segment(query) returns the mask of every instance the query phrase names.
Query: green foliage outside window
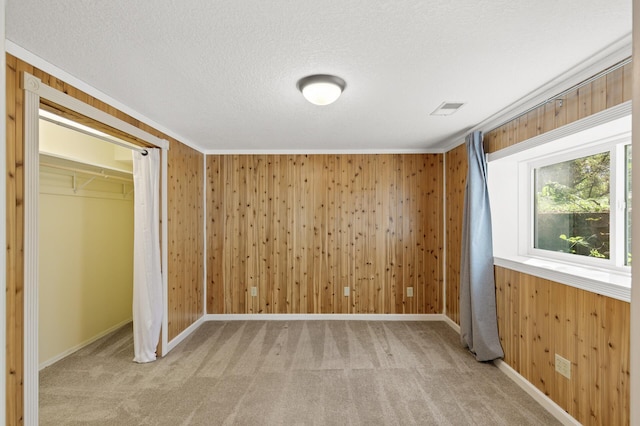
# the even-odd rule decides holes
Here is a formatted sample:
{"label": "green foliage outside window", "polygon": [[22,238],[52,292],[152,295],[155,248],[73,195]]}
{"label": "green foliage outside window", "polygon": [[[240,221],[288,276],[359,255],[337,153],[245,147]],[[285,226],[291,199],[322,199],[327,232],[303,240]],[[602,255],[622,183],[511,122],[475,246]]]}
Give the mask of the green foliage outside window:
{"label": "green foliage outside window", "polygon": [[[546,166],[536,169],[536,248],[547,249],[600,258],[609,258],[610,169],[610,152],[604,152],[597,154]],[[554,238],[561,240],[561,245],[558,245],[558,240],[550,241]]]}

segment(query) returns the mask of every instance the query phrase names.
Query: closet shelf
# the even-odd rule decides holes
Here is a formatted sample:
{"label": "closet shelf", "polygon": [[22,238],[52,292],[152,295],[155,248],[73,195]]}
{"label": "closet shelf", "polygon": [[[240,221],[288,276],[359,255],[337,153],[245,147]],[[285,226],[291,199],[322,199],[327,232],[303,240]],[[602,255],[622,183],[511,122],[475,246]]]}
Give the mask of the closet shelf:
{"label": "closet shelf", "polygon": [[132,173],[127,171],[115,169],[98,165],[79,162],[74,160],[56,156],[40,153],[40,166],[43,167],[98,177],[110,180],[114,180],[132,183]]}

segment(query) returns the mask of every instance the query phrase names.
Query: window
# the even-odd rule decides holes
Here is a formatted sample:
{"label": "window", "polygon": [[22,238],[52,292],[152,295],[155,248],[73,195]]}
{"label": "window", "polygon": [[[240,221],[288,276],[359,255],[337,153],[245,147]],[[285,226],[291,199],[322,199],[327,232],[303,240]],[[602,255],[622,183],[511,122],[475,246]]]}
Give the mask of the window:
{"label": "window", "polygon": [[488,185],[491,208],[494,264],[521,272],[622,300],[630,300],[631,278],[631,169],[632,165],[631,138],[631,104],[627,103],[539,135],[488,155]]}
{"label": "window", "polygon": [[532,211],[530,227],[531,236],[530,253],[540,256],[610,268],[623,268],[631,266],[631,147],[629,137],[611,141],[559,154],[554,154],[529,164],[532,183],[531,200]]}

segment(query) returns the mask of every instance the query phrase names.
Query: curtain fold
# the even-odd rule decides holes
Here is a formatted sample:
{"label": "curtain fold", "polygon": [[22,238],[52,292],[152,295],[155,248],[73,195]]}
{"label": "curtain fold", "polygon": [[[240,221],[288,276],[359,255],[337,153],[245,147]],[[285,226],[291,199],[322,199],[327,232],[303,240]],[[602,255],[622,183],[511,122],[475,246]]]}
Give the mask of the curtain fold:
{"label": "curtain fold", "polygon": [[482,132],[473,132],[466,137],[466,145],[468,157],[468,171],[466,183],[463,215],[460,290],[460,327],[462,344],[475,354],[477,361],[487,361],[505,357],[498,335],[493,257],[491,218],[487,184],[487,165],[483,147]]}
{"label": "curtain fold", "polygon": [[147,149],[148,155],[143,154],[133,151],[134,209],[134,254],[133,309],[134,361],[140,363],[150,362],[156,360],[156,349],[159,339],[162,320],[162,283],[160,254],[159,187],[159,180],[160,158],[158,149]]}

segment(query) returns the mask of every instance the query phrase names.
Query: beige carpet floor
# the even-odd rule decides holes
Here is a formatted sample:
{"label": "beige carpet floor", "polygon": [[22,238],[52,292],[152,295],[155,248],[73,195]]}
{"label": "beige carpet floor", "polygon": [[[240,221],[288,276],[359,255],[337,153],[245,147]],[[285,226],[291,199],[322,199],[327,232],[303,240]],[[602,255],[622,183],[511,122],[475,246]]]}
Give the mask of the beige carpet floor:
{"label": "beige carpet floor", "polygon": [[446,324],[438,322],[300,321],[238,321],[234,322],[207,322],[163,359],[144,365],[133,364],[132,332],[130,324],[40,372],[40,424],[45,425],[544,425],[559,424],[553,417],[490,363],[479,363],[460,346],[458,335]]}

